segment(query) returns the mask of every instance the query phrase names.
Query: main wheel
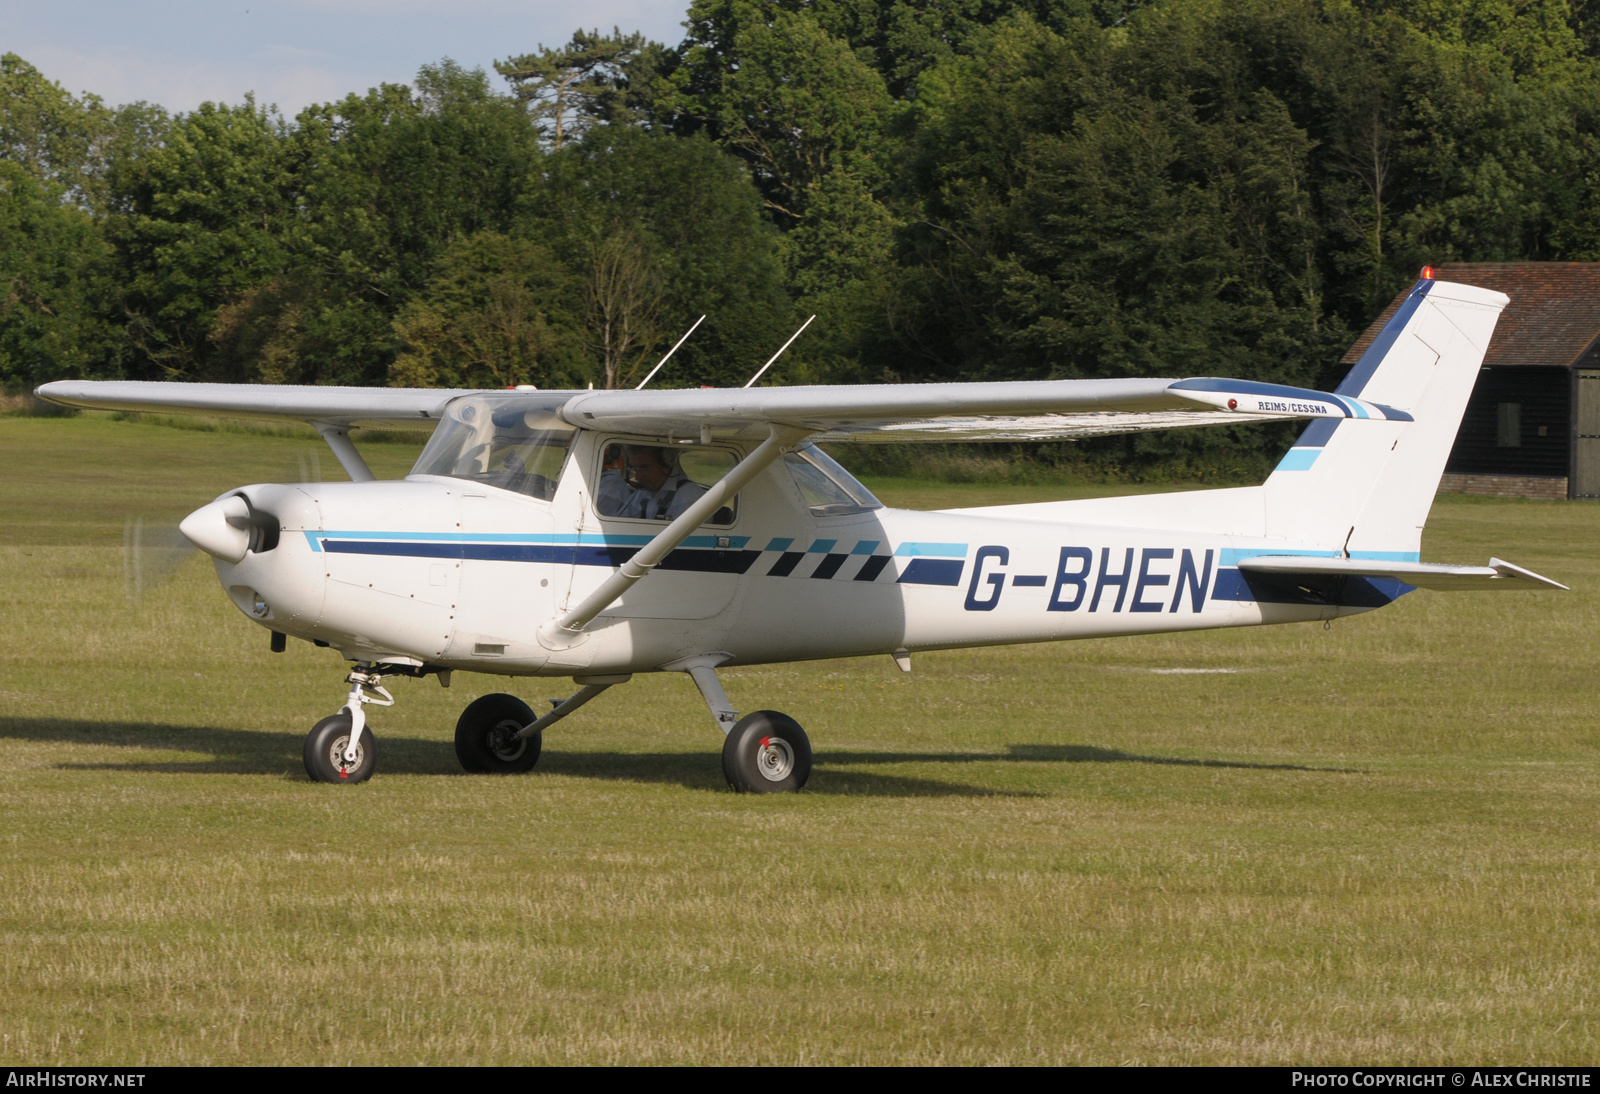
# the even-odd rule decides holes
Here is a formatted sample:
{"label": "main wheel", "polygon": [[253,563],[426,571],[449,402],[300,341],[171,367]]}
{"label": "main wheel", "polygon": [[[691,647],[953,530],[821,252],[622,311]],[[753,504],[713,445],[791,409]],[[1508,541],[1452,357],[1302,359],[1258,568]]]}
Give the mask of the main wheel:
{"label": "main wheel", "polygon": [[362,783],[372,776],[376,768],[375,740],[370,730],[364,727],[358,740],[355,761],[351,765],[344,760],[344,753],[349,742],[352,720],[348,713],[342,712],[320,720],[309,733],[304,746],[303,757],[306,770],[313,781],[338,784]]}
{"label": "main wheel", "polygon": [[537,764],[542,748],[541,733],[515,740],[515,735],[537,719],[530,707],[518,698],[507,694],[490,694],[470,703],[458,720],[455,737],[455,748],[459,760],[465,770],[476,773],[512,774],[530,771]]}
{"label": "main wheel", "polygon": [[806,784],[812,767],[812,752],[809,740],[800,725],[787,715],[775,711],[763,710],[744,715],[725,738],[722,758],[724,773],[731,788],[742,792],[767,793],[798,790]]}

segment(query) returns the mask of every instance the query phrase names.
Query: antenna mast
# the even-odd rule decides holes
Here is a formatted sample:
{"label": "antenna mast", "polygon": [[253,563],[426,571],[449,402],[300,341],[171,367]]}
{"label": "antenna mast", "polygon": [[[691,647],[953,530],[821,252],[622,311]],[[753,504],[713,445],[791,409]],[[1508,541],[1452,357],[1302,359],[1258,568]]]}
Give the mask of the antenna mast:
{"label": "antenna mast", "polygon": [[644,387],[704,320],[706,316],[702,315],[667,353],[634,390],[639,390]]}
{"label": "antenna mast", "polygon": [[743,387],[750,388],[806,328],[817,317],[814,313],[784,344]]}

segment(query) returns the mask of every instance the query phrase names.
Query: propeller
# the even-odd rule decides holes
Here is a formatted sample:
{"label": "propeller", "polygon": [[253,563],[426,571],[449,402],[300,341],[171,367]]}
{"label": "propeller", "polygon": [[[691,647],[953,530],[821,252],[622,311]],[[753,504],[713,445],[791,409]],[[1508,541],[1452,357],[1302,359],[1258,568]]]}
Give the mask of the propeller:
{"label": "propeller", "polygon": [[[123,543],[123,572],[125,596],[130,604],[136,603],[175,575],[198,549],[180,530],[181,518],[137,514],[125,518]],[[273,481],[311,483],[322,482],[319,455],[315,449],[298,453],[294,466],[285,468],[284,476]]]}
{"label": "propeller", "polygon": [[139,601],[148,590],[170,578],[197,549],[180,532],[176,521],[139,515],[126,518],[123,545],[123,570],[125,594],[130,604]]}

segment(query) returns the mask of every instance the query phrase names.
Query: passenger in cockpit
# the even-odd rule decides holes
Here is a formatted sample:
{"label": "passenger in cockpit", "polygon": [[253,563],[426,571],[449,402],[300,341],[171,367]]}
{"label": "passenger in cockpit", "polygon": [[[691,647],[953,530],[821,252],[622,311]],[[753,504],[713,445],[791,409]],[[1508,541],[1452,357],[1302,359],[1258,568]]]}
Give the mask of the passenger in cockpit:
{"label": "passenger in cockpit", "polygon": [[683,472],[676,450],[661,447],[628,445],[623,448],[624,460],[634,488],[614,515],[657,520],[674,520],[707,491],[707,487],[693,480]]}

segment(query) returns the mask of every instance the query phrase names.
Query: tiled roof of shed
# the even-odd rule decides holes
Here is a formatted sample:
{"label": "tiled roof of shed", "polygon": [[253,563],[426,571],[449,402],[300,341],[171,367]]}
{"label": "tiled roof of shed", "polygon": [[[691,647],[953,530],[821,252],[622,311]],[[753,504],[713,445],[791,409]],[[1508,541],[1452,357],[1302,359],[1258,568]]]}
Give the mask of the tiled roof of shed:
{"label": "tiled roof of shed", "polygon": [[[1483,364],[1488,367],[1537,366],[1571,366],[1600,336],[1600,263],[1519,262],[1515,263],[1445,263],[1434,267],[1436,279],[1478,286],[1505,293],[1511,299],[1497,325]],[[1341,359],[1346,363],[1354,363],[1403,301],[1408,289],[1397,296]]]}

